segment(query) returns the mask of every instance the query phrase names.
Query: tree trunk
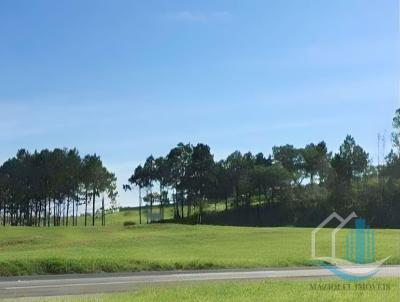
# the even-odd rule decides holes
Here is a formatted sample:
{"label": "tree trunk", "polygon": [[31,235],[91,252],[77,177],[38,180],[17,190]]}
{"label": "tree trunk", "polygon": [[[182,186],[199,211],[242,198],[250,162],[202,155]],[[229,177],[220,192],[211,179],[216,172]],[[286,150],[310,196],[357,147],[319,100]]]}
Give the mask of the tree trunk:
{"label": "tree trunk", "polygon": [[190,217],[191,213],[191,204],[192,204],[191,200],[188,199],[187,202],[187,217]]}
{"label": "tree trunk", "polygon": [[75,200],[73,200],[72,203],[73,208],[72,209],[72,226],[76,225],[75,224]]}
{"label": "tree trunk", "polygon": [[9,212],[10,216],[10,225],[14,224],[13,223],[13,220],[14,206],[13,202],[11,202],[10,207],[10,214]]}
{"label": "tree trunk", "polygon": [[88,192],[86,189],[85,204],[85,226],[87,226],[87,214],[88,198]]}
{"label": "tree trunk", "polygon": [[76,206],[75,221],[75,226],[79,225],[78,224],[78,213],[79,213],[78,209],[79,205],[79,201],[76,202]]}
{"label": "tree trunk", "polygon": [[48,203],[48,227],[50,227],[51,213],[51,198],[49,198]]}
{"label": "tree trunk", "polygon": [[181,213],[182,217],[181,217],[183,220],[184,216],[184,199],[182,195],[181,202]]}
{"label": "tree trunk", "polygon": [[41,219],[42,205],[42,201],[40,201],[39,204],[39,215],[37,225],[38,226],[40,227],[41,225]]}
{"label": "tree trunk", "polygon": [[102,226],[105,226],[105,213],[104,209],[105,211],[104,206],[104,197],[102,197]]}
{"label": "tree trunk", "polygon": [[142,221],[142,212],[141,214],[142,206],[142,201],[141,192],[141,188],[139,185],[139,222],[141,225]]}
{"label": "tree trunk", "polygon": [[21,206],[19,208],[19,218],[16,220],[19,221],[19,225],[22,226],[23,223],[22,218],[22,214],[23,210]]}
{"label": "tree trunk", "polygon": [[178,192],[175,186],[175,193],[174,197],[175,196],[174,200],[175,210],[175,218],[180,218],[179,207],[179,203]]}
{"label": "tree trunk", "polygon": [[151,192],[150,203],[150,223],[154,222],[153,221],[153,214],[152,216],[153,204],[154,200],[153,199],[153,195]]}
{"label": "tree trunk", "polygon": [[5,228],[6,222],[6,204],[4,201],[3,206],[3,225]]}
{"label": "tree trunk", "polygon": [[236,194],[236,198],[235,202],[236,200],[236,205],[234,206],[238,207],[239,203],[239,188],[237,184],[235,188]]}
{"label": "tree trunk", "polygon": [[[27,223],[29,226],[33,226],[33,205],[31,205],[30,208],[30,216],[28,215]],[[35,203],[35,219],[36,221],[37,207],[37,203]],[[29,208],[29,205],[28,206]],[[28,213],[29,215],[29,212]]]}
{"label": "tree trunk", "polygon": [[62,205],[62,225],[65,226],[65,217],[66,217],[65,213],[65,209],[66,207],[64,203]]}
{"label": "tree trunk", "polygon": [[56,202],[54,197],[53,200],[53,226],[56,226]]}
{"label": "tree trunk", "polygon": [[47,223],[47,196],[44,201],[44,217],[43,226],[45,227]]}
{"label": "tree trunk", "polygon": [[68,195],[67,201],[67,205],[66,220],[66,225],[68,228],[69,213],[70,199],[70,198]]}
{"label": "tree trunk", "polygon": [[93,202],[92,217],[92,226],[96,225],[95,224],[95,198],[96,194],[95,192],[97,191],[93,190]]}
{"label": "tree trunk", "polygon": [[164,220],[163,219],[163,201],[162,190],[162,186],[160,183],[160,207],[159,206],[160,213],[160,217],[159,215],[160,219]]}

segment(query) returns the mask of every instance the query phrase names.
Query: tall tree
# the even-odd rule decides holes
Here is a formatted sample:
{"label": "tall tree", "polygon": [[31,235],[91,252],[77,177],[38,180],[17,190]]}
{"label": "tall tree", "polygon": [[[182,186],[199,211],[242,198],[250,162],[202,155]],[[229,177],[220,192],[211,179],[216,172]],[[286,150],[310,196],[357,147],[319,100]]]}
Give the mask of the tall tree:
{"label": "tall tree", "polygon": [[343,143],[340,147],[339,153],[335,154],[331,162],[332,167],[335,171],[338,181],[342,181],[349,182],[354,179],[358,179],[366,172],[368,165],[368,153],[365,152],[361,146],[357,145],[353,137],[349,135],[345,138]]}
{"label": "tall tree", "polygon": [[85,226],[86,224],[88,196],[89,191],[92,199],[92,225],[95,226],[96,204],[96,197],[100,196],[101,193],[110,190],[115,190],[115,176],[109,173],[102,163],[100,157],[95,154],[85,156],[83,163],[83,172],[84,178],[86,199],[85,203]]}
{"label": "tall tree", "polygon": [[[144,189],[145,183],[143,172],[143,167],[140,165],[135,168],[134,173],[128,180],[131,185],[135,185],[138,187],[139,195],[139,222],[141,225],[142,221],[142,196],[141,191],[143,187]],[[124,189],[127,190],[127,189],[131,190],[131,186],[129,185],[125,185]]]}
{"label": "tall tree", "polygon": [[200,223],[201,223],[205,199],[211,193],[210,190],[215,177],[213,167],[214,163],[213,156],[210,152],[209,146],[199,143],[193,149],[188,169],[189,178],[190,180],[188,184],[187,191],[191,193],[194,197],[198,206],[199,210],[199,214],[198,218]]}
{"label": "tall tree", "polygon": [[[193,149],[192,145],[188,144],[179,143],[176,147],[171,150],[166,157],[167,161],[166,165],[167,165],[169,170],[169,174],[168,181],[175,190],[174,199],[175,208],[174,212],[174,216],[178,218],[184,218],[184,210],[185,198],[188,180],[188,170],[190,162]],[[181,207],[181,210],[179,210],[179,202]]]}
{"label": "tall tree", "polygon": [[149,217],[151,222],[153,214],[153,209],[154,197],[152,189],[153,191],[154,182],[156,181],[157,177],[157,173],[155,161],[154,157],[151,154],[146,160],[142,170],[143,181],[146,188],[146,195],[144,201],[146,201],[149,205],[149,210],[147,213],[147,224],[149,221]]}
{"label": "tall tree", "polygon": [[240,151],[235,151],[227,157],[226,162],[226,164],[230,178],[232,182],[235,194],[235,204],[236,208],[239,204],[240,196],[241,195],[240,186],[241,180],[246,172],[246,169],[245,162],[242,155]]}
{"label": "tall tree", "polygon": [[165,157],[159,157],[155,159],[155,178],[157,181],[159,185],[159,198],[160,214],[163,219],[164,215],[164,204],[165,206],[168,200],[168,189],[167,189],[169,181],[168,167],[168,163]]}
{"label": "tall tree", "polygon": [[301,151],[303,159],[303,167],[306,177],[307,175],[310,179],[311,184],[313,184],[317,175],[319,180],[322,183],[326,177],[328,167],[329,163],[329,156],[325,142],[321,142],[316,145],[312,143],[308,145],[303,149]]}
{"label": "tall tree", "polygon": [[233,191],[233,183],[229,174],[229,171],[227,166],[226,161],[222,160],[217,163],[216,163],[215,167],[216,183],[214,184],[215,194],[215,198],[219,198],[225,202],[225,209],[227,212],[228,208],[228,200],[231,195]]}
{"label": "tall tree", "polygon": [[361,146],[357,145],[353,137],[348,135],[340,147],[339,152],[334,155],[331,161],[331,164],[333,171],[330,183],[330,199],[333,206],[334,210],[341,212],[347,212],[353,210],[356,202],[356,197],[353,189],[353,185],[355,182],[359,183],[359,180],[366,176],[369,164],[368,154],[363,150]]}
{"label": "tall tree", "polygon": [[102,165],[100,169],[91,169],[93,157],[100,159],[95,156],[88,156],[82,161],[76,149],[61,149],[57,148],[51,151],[46,149],[32,153],[22,149],[17,152],[16,156],[6,161],[0,168],[0,180],[1,184],[0,201],[0,211],[3,215],[2,222],[6,225],[6,220],[13,225],[51,226],[69,225],[70,211],[70,205],[72,201],[72,218],[73,224],[78,211],[75,207],[79,203],[82,187],[86,187],[86,192],[92,194],[94,189],[96,194],[106,192],[111,200],[116,197],[115,176],[107,171]]}
{"label": "tall tree", "polygon": [[[68,151],[67,155],[65,168],[66,178],[66,185],[67,205],[66,220],[66,224],[68,227],[69,219],[69,210],[71,201],[74,204],[76,201],[76,197],[78,193],[79,187],[81,180],[80,176],[81,168],[81,159],[79,153],[76,149],[73,149]],[[72,217],[74,221],[74,211]]]}
{"label": "tall tree", "polygon": [[293,145],[285,145],[277,147],[275,145],[273,148],[273,156],[275,161],[280,163],[292,176],[292,179],[295,184],[300,185],[302,182],[305,176],[303,168],[304,166],[303,150],[295,148]]}
{"label": "tall tree", "polygon": [[393,142],[393,143],[396,149],[397,148],[399,156],[400,154],[400,108],[397,110],[393,119],[393,126],[394,130],[392,134]]}

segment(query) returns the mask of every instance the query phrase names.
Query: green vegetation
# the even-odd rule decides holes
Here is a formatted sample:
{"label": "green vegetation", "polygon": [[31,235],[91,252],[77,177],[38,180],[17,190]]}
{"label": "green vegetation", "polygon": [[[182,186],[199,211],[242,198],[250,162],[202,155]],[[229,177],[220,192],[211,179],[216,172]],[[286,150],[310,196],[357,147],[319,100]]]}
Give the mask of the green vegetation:
{"label": "green vegetation", "polygon": [[[105,217],[106,227],[113,226],[121,227],[125,222],[130,221],[135,222],[136,226],[140,224],[139,210],[136,208],[127,210],[123,209],[119,211],[108,212]],[[166,206],[164,210],[164,217],[168,220],[173,218],[173,206]],[[77,222],[78,226],[84,226],[84,222],[85,218],[83,214],[77,218]],[[147,224],[146,223],[146,213],[149,207],[146,207],[141,210],[143,215],[142,220],[143,225]],[[101,225],[101,215],[97,215],[95,218],[95,225]],[[88,215],[88,218],[91,219],[91,215]]]}
{"label": "green vegetation", "polygon": [[245,302],[264,301],[319,302],[334,302],[338,301],[345,302],[374,302],[378,301],[393,302],[397,302],[400,294],[399,279],[374,279],[360,284],[337,281],[318,280],[316,281],[249,281],[211,282],[195,284],[180,284],[179,290],[174,286],[156,286],[140,288],[134,292],[128,293],[108,294],[87,296],[48,298],[42,298],[37,300],[43,302],[95,302],[160,301],[189,301],[231,302],[238,301]]}
{"label": "green vegetation", "polygon": [[[109,226],[92,228],[78,227],[41,228],[23,227],[4,227],[0,233],[0,276],[15,275],[61,273],[105,272],[186,269],[228,268],[276,267],[309,265],[311,228],[273,228],[229,227],[197,225],[193,226],[185,225],[163,224],[139,225],[128,227],[121,225],[126,220],[134,220],[123,212],[113,214],[115,223]],[[388,263],[395,264],[400,263],[398,246],[399,230],[377,230],[375,238],[377,260],[392,255]],[[323,256],[330,253],[330,230],[322,230],[318,236],[317,255]],[[347,231],[343,230],[339,233],[338,242],[344,242]],[[337,250],[338,256],[344,256],[345,250]]]}
{"label": "green vegetation", "polygon": [[[348,135],[337,153],[333,155],[328,151],[324,142],[299,148],[288,145],[273,148],[273,155],[266,157],[261,153],[257,154],[234,152],[224,160],[215,162],[208,145],[179,144],[164,157],[154,158],[150,155],[143,166],[138,166],[124,189],[129,190],[132,184],[139,187],[140,207],[132,211],[105,211],[103,201],[100,212],[96,211],[96,198],[107,193],[112,201],[116,197],[115,176],[106,169],[97,155],[87,155],[82,159],[76,150],[59,149],[30,153],[23,149],[0,167],[0,218],[3,225],[0,234],[0,275],[16,275],[58,273],[108,272],[150,270],[218,268],[275,267],[309,265],[311,229],[282,227],[278,228],[247,228],[206,226],[201,224],[283,225],[316,226],[334,210],[346,214],[354,210],[371,224],[371,228],[399,226],[400,209],[400,150],[398,146],[400,111],[394,119],[393,148],[383,165],[373,166],[368,160],[368,154]],[[396,264],[400,263],[398,246],[399,230],[377,230],[375,235],[376,259],[392,256],[388,263]],[[146,224],[147,212],[151,213],[157,206],[167,221],[198,224],[194,226],[169,224]],[[319,236],[317,254],[326,255],[330,250],[330,230],[323,230]],[[85,209],[85,214],[78,215],[78,205]],[[341,231],[338,240],[344,241],[345,231]],[[83,228],[89,223],[103,227]],[[340,250],[336,254],[343,258],[345,252]],[[142,200],[147,204],[142,208]],[[91,207],[92,215],[87,214]]]}
{"label": "green vegetation", "polygon": [[76,149],[55,149],[51,151],[45,149],[39,152],[30,153],[26,150],[20,149],[16,156],[6,161],[0,168],[0,208],[2,225],[23,226],[61,226],[76,225],[79,211],[79,205],[84,205],[85,220],[83,224],[88,225],[88,204],[92,204],[92,223],[94,227],[96,212],[96,197],[103,193],[101,209],[102,225],[104,225],[105,206],[104,201],[104,192],[113,203],[117,194],[116,189],[116,178],[114,174],[109,172],[103,165],[100,157],[95,154],[81,158]]}
{"label": "green vegetation", "polygon": [[[195,145],[179,143],[164,156],[157,157],[149,156],[142,165],[137,166],[127,184],[123,185],[123,190],[131,190],[133,185],[139,188],[139,225],[142,221],[142,203],[146,202],[151,220],[161,220],[166,207],[173,204],[173,222],[186,223],[261,226],[315,226],[335,210],[344,217],[353,211],[373,224],[372,227],[400,227],[400,204],[397,199],[400,194],[400,110],[396,110],[393,122],[393,144],[389,154],[375,165],[365,150],[348,134],[336,153],[329,152],[325,142],[311,143],[299,148],[292,145],[274,146],[270,155],[259,153],[255,154],[236,151],[220,161],[215,161],[209,146],[201,143]],[[97,155],[87,155],[82,159],[75,149],[69,150],[54,149],[31,153],[25,150],[19,150],[16,156],[6,161],[0,168],[0,217],[3,225],[55,226],[76,224],[76,215],[84,210],[86,226],[88,206],[92,213],[92,226],[95,222],[96,198],[106,193],[113,202],[116,197],[115,176],[106,169]],[[207,217],[207,208],[214,204],[216,213],[219,209],[215,206],[223,202],[226,214]],[[100,224],[104,225],[104,197],[97,215],[103,216]],[[159,214],[152,215],[155,205],[159,208]],[[110,206],[115,209],[115,202]],[[379,147],[383,142],[379,139]]]}
{"label": "green vegetation", "polygon": [[[165,205],[170,203],[174,204],[174,221],[211,224],[262,226],[288,225],[305,226],[315,226],[334,211],[346,216],[353,211],[374,224],[375,227],[399,227],[400,205],[398,198],[400,194],[400,147],[399,143],[400,127],[400,109],[393,118],[393,148],[389,154],[374,166],[368,153],[358,144],[352,136],[347,135],[337,153],[329,152],[325,142],[311,143],[299,149],[290,144],[273,147],[271,155],[234,152],[225,159],[215,162],[209,146],[201,143],[194,145],[181,143],[170,150],[168,154],[155,158],[151,155],[145,160],[144,164],[136,167],[133,174],[128,180],[130,184],[123,187],[128,190],[133,185],[139,187],[139,200],[148,204],[151,212],[155,204],[159,204],[161,213]],[[225,201],[226,214],[218,215],[208,218],[205,208],[216,201]],[[146,195],[142,198],[141,194],[144,189]],[[253,206],[256,198],[257,205]],[[380,148],[382,143],[379,137]]]}

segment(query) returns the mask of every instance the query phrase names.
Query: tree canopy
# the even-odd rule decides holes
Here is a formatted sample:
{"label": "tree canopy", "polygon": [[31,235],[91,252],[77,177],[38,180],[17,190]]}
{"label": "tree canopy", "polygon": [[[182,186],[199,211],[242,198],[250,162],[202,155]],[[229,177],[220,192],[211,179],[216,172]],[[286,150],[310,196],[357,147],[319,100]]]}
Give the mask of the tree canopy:
{"label": "tree canopy", "polygon": [[[264,209],[282,218],[281,223],[310,223],[335,210],[343,214],[349,211],[355,210],[368,216],[382,225],[395,225],[396,213],[400,213],[400,202],[392,202],[400,188],[398,181],[400,176],[399,155],[395,151],[398,146],[397,140],[400,127],[400,110],[397,110],[393,122],[394,129],[393,150],[387,157],[383,168],[374,166],[369,155],[356,141],[351,135],[347,135],[337,152],[329,152],[325,142],[311,143],[299,148],[289,144],[272,147],[272,154],[234,151],[224,159],[215,161],[209,146],[201,143],[196,145],[180,143],[169,151],[165,157],[154,158],[150,156],[143,165],[139,165],[129,179],[130,184],[146,189],[147,194],[153,194],[151,198],[145,198],[145,202],[153,204],[161,203],[173,203],[175,220],[189,219],[196,208],[197,222],[201,222],[205,205],[224,201],[225,211],[232,210],[242,214],[257,206],[257,216]],[[374,213],[377,206],[391,213],[386,216]],[[159,192],[155,196],[153,190],[159,184]],[[374,201],[372,196],[379,196]],[[366,194],[373,191],[375,194]]]}
{"label": "tree canopy", "polygon": [[45,149],[39,152],[29,153],[26,149],[22,149],[17,152],[16,156],[4,162],[0,169],[0,199],[3,216],[3,224],[6,224],[6,220],[13,225],[68,225],[72,207],[72,224],[75,225],[79,206],[84,202],[86,207],[85,216],[87,216],[87,204],[92,201],[93,208],[92,213],[94,226],[95,206],[95,199],[104,191],[111,200],[116,199],[116,179],[114,174],[108,171],[103,165],[100,157],[96,155],[87,155],[82,159],[76,149],[57,149],[51,150]]}

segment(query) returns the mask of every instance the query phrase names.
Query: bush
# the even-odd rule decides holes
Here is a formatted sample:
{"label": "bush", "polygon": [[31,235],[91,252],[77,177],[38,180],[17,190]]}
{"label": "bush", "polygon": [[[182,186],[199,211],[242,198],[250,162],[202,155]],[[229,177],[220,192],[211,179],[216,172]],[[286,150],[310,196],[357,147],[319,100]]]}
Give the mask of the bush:
{"label": "bush", "polygon": [[135,226],[137,224],[133,221],[124,221],[123,224],[124,228],[125,227]]}

